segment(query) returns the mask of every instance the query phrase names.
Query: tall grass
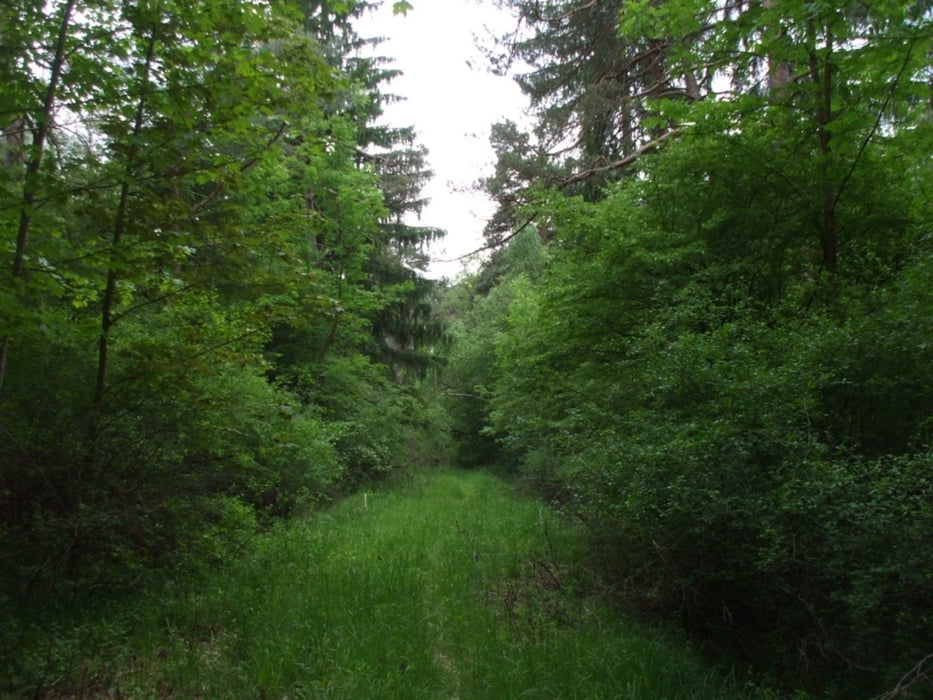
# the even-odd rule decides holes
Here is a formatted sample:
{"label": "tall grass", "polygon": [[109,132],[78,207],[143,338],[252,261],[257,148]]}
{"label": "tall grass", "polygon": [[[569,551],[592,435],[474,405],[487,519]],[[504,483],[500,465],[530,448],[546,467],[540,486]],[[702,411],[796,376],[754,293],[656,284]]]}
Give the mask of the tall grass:
{"label": "tall grass", "polygon": [[108,645],[73,669],[66,687],[100,695],[139,697],[270,698],[479,698],[721,698],[754,696],[732,678],[703,664],[682,640],[623,621],[596,596],[585,575],[578,538],[570,528],[541,504],[515,496],[499,479],[481,472],[434,471],[418,474],[402,488],[356,495],[313,517],[261,538],[241,558],[193,590],[133,612],[139,630],[127,630],[128,611],[113,613],[125,645]]}

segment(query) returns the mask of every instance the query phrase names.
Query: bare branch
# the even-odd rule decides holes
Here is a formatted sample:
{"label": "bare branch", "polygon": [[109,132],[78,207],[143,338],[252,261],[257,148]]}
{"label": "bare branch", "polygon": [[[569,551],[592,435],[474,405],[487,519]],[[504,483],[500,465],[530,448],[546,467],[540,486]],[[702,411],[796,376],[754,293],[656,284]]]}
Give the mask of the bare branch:
{"label": "bare branch", "polygon": [[[670,130],[623,158],[606,165],[592,168],[573,175],[557,185],[557,189],[563,189],[569,186],[586,180],[603,173],[624,168],[632,164],[642,156],[657,148],[664,141],[680,133],[682,129],[676,128]],[[463,255],[449,259],[432,259],[433,262],[448,263],[460,261],[485,251],[497,249],[512,240],[533,223],[539,212],[535,212],[525,220],[522,225],[500,240],[483,246]]]}
{"label": "bare branch", "polygon": [[642,146],[632,153],[620,159],[602,166],[594,167],[576,174],[563,181],[558,187],[563,189],[573,184],[587,180],[597,175],[627,167],[647,153],[654,150],[664,141],[680,133],[681,129],[673,128],[652,141]]}
{"label": "bare branch", "polygon": [[537,212],[534,212],[524,223],[511,233],[495,243],[488,244],[470,252],[454,258],[448,259],[432,259],[432,262],[449,263],[460,261],[485,251],[497,249],[517,236],[537,218]]}
{"label": "bare branch", "polygon": [[918,683],[926,681],[928,684],[933,680],[928,674],[928,668],[924,668],[931,662],[933,662],[933,653],[930,653],[922,659],[901,678],[895,688],[880,695],[872,700],[893,700],[896,698],[913,696],[909,695],[909,688]]}

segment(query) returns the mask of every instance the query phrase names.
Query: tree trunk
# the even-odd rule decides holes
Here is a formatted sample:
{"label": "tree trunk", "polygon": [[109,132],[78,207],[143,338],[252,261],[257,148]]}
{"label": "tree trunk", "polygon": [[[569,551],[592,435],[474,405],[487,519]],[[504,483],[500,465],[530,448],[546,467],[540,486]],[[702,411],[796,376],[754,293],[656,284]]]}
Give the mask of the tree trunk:
{"label": "tree trunk", "polygon": [[821,207],[820,238],[823,268],[833,276],[838,272],[838,249],[836,211],[836,193],[831,178],[829,165],[832,154],[832,133],[829,127],[832,119],[832,66],[831,61],[833,37],[827,28],[825,44],[825,54],[822,58],[818,56],[815,46],[810,53],[810,74],[817,88],[816,120],[819,151],[818,179],[821,190]]}
{"label": "tree trunk", "polygon": [[[52,62],[49,68],[49,79],[41,111],[38,115],[32,130],[32,139],[24,178],[19,222],[11,271],[13,278],[23,277],[25,268],[25,253],[30,232],[35,202],[38,189],[38,180],[44,154],[45,146],[52,123],[58,88],[64,70],[67,38],[75,6],[77,0],[68,0],[62,8],[61,19]],[[11,344],[11,336],[5,335],[0,346],[0,395],[1,395],[8,355]],[[19,135],[23,137],[27,121],[21,117],[14,120],[14,124],[19,124],[22,130]]]}
{"label": "tree trunk", "polygon": [[[768,93],[774,95],[779,94],[785,86],[791,82],[792,73],[790,64],[782,63],[774,57],[773,53],[769,53],[767,58],[768,70]],[[778,21],[774,27],[773,36],[773,41],[785,36],[785,30]],[[763,0],[762,7],[768,10],[776,8],[776,0]]]}
{"label": "tree trunk", "polygon": [[[126,231],[130,187],[139,151],[138,143],[146,113],[146,89],[149,82],[155,54],[156,36],[154,27],[149,37],[145,58],[140,73],[138,94],[140,95],[135,114],[133,128],[130,135],[130,146],[127,153],[118,206],[115,216],[111,241],[112,249],[111,256],[117,255]],[[101,307],[101,330],[98,346],[98,362],[93,405],[96,411],[102,405],[106,389],[109,364],[110,334],[114,321],[113,311],[116,303],[116,291],[118,276],[115,265],[108,269],[107,280]]]}
{"label": "tree trunk", "polygon": [[24,264],[25,251],[32,219],[32,212],[36,197],[38,176],[44,154],[45,144],[51,127],[58,86],[63,72],[65,61],[65,45],[76,0],[68,0],[62,10],[62,14],[53,62],[49,69],[50,75],[43,106],[33,130],[33,140],[23,188],[22,204],[12,271],[14,277],[22,275]]}

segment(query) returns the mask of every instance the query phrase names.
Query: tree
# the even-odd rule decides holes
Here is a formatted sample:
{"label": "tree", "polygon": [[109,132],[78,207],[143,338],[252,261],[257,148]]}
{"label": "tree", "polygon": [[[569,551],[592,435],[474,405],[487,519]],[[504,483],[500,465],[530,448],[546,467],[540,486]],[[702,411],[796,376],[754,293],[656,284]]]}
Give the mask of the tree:
{"label": "tree", "polygon": [[451,433],[458,446],[457,459],[461,465],[469,467],[493,464],[507,466],[516,457],[512,451],[497,444],[491,431],[493,406],[491,402],[495,388],[508,380],[507,369],[497,362],[497,344],[507,330],[510,307],[526,296],[529,285],[539,280],[545,252],[537,232],[529,228],[496,251],[478,274],[462,279],[445,291],[441,310],[450,327],[451,351],[440,376],[441,392],[451,419]]}
{"label": "tree", "polygon": [[[897,2],[870,7],[787,2],[736,7],[671,2],[625,4],[619,18],[624,41],[658,49],[665,88],[645,103],[640,122],[651,141],[607,165],[614,175],[627,165],[637,173],[592,192],[571,187],[602,172],[597,164],[520,196],[526,211],[547,232],[543,270],[515,287],[495,261],[480,273],[493,282],[489,297],[510,292],[508,314],[497,313],[494,374],[471,369],[484,391],[483,437],[493,434],[530,480],[590,526],[595,554],[635,611],[681,621],[687,631],[774,672],[796,665],[800,673],[781,676],[788,685],[843,695],[892,686],[930,643],[927,609],[933,593],[933,561],[901,536],[930,526],[929,426],[922,406],[933,399],[926,345],[927,317],[915,320],[928,295],[916,282],[930,273],[928,171],[924,166],[929,140],[929,16]],[[513,172],[533,160],[514,137]],[[688,75],[710,77],[699,98],[690,97]],[[476,341],[461,341],[451,356],[468,353]]]}
{"label": "tree", "polygon": [[[680,3],[671,12],[638,2],[626,4],[621,16],[623,36],[664,36],[670,47],[670,60],[675,72],[690,73],[716,68],[713,77],[731,82],[732,91],[690,113],[689,105],[666,100],[665,116],[675,121],[722,118],[745,124],[750,111],[757,111],[764,121],[774,124],[785,139],[791,131],[799,134],[792,147],[814,159],[813,182],[807,196],[818,200],[820,209],[817,230],[821,266],[833,275],[838,271],[840,250],[838,208],[857,169],[864,167],[870,145],[882,141],[885,128],[895,129],[923,101],[928,89],[925,76],[928,19],[918,5],[889,2],[863,9],[850,3],[805,5],[794,3],[768,3],[739,10],[715,5]],[[803,136],[813,133],[815,141]],[[725,128],[721,122],[712,128]]]}
{"label": "tree", "polygon": [[[349,158],[355,163],[355,171],[342,170],[338,180],[307,177],[318,170],[313,161],[322,154],[302,153],[298,143],[291,187],[303,190],[305,211],[326,223],[327,234],[314,237],[312,265],[330,272],[318,292],[334,302],[332,310],[318,323],[280,323],[266,352],[273,363],[273,374],[340,427],[336,446],[347,468],[347,482],[352,483],[397,468],[407,435],[422,421],[423,409],[414,398],[416,382],[439,357],[432,347],[440,343],[443,329],[433,314],[434,283],[424,278],[426,242],[442,234],[439,230],[407,224],[407,215],[419,212],[424,202],[419,190],[431,174],[426,165],[426,150],[415,143],[413,127],[395,128],[379,124],[384,102],[398,98],[386,92],[386,85],[396,74],[388,59],[361,57],[361,48],[380,42],[358,37],[351,21],[370,7],[365,3],[304,4],[303,28],[327,46],[328,60],[344,81],[323,106],[330,130],[342,134],[340,159]],[[379,201],[355,201],[361,191],[379,193]],[[336,200],[326,194],[340,193]],[[331,176],[339,169],[327,168]]]}
{"label": "tree", "polygon": [[600,198],[603,185],[619,178],[640,154],[651,150],[667,136],[673,125],[660,120],[653,102],[659,98],[687,103],[704,99],[711,91],[711,71],[682,70],[674,75],[670,63],[671,45],[651,34],[633,32],[619,35],[619,3],[609,0],[575,0],[571,2],[547,2],[512,0],[500,3],[516,13],[517,30],[502,37],[488,54],[494,69],[504,72],[520,61],[531,69],[515,77],[536,116],[532,134],[521,134],[513,124],[503,123],[493,127],[492,140],[498,159],[495,176],[484,180],[483,185],[500,205],[486,232],[491,244],[499,243],[511,226],[521,225],[514,214],[526,200],[525,194],[532,186],[556,187],[593,199]]}
{"label": "tree", "polygon": [[[14,50],[9,52],[3,67],[6,103],[14,107],[2,116],[4,161],[13,173],[13,183],[21,182],[20,199],[15,211],[18,216],[11,272],[12,284],[21,285],[25,272],[28,244],[40,190],[42,167],[55,117],[61,102],[60,88],[65,70],[69,39],[73,31],[75,0],[69,0],[60,4],[58,13],[44,23],[24,16],[15,22],[13,13],[20,8],[11,8],[9,21],[5,21],[2,37]],[[0,348],[0,393],[2,388],[12,337],[12,328],[3,333]],[[3,299],[4,316],[15,324],[20,305],[14,293]],[[33,53],[41,44],[33,40],[46,29],[55,39],[46,56],[38,56]],[[34,62],[41,62],[48,66],[48,74],[44,84],[30,76]],[[41,101],[35,104],[30,100],[41,92]],[[32,137],[27,147],[26,131]],[[77,93],[85,86],[79,83]]]}
{"label": "tree", "polygon": [[[374,177],[356,167],[354,132],[344,117],[327,115],[327,107],[347,83],[324,59],[318,43],[299,32],[289,13],[240,2],[197,7],[167,1],[126,4],[100,1],[78,13],[73,3],[61,3],[57,15],[37,15],[29,2],[3,8],[11,17],[4,89],[15,108],[4,127],[8,157],[23,169],[3,182],[3,221],[13,272],[2,285],[3,337],[10,339],[0,429],[13,438],[0,449],[5,594],[17,599],[47,596],[69,583],[78,591],[108,582],[119,586],[152,567],[193,565],[222,553],[267,513],[285,514],[330,486],[342,468],[321,415],[286,389],[270,383],[264,350],[278,324],[325,326],[341,316],[343,299],[364,319],[378,306],[364,286],[363,266],[384,207]],[[318,216],[309,216],[303,191],[280,186],[292,176],[316,187]],[[17,120],[33,128],[20,147],[10,133]],[[54,21],[57,40],[49,49],[38,39]],[[205,532],[229,537],[206,551]]]}

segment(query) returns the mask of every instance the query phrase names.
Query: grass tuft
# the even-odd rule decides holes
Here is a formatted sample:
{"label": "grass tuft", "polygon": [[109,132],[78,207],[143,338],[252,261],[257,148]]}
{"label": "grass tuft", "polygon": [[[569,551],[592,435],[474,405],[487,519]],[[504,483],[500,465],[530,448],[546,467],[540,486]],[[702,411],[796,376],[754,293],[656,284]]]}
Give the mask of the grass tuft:
{"label": "grass tuft", "polygon": [[[243,557],[189,591],[114,614],[85,627],[71,637],[68,673],[52,682],[46,680],[42,696],[81,691],[116,697],[467,699],[496,698],[712,698],[769,697],[704,664],[682,639],[622,620],[598,595],[598,587],[586,576],[580,539],[557,515],[540,504],[514,494],[502,481],[487,473],[433,470],[389,490],[357,494],[319,514],[259,538]],[[106,639],[95,654],[76,653],[75,643],[85,644],[96,636]],[[16,690],[34,695],[37,678]]]}

